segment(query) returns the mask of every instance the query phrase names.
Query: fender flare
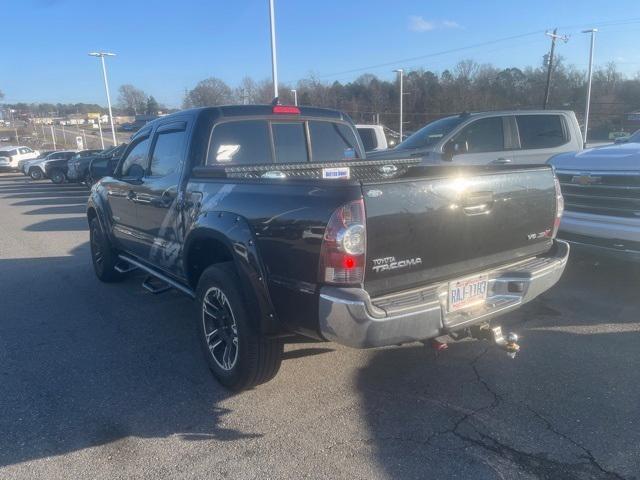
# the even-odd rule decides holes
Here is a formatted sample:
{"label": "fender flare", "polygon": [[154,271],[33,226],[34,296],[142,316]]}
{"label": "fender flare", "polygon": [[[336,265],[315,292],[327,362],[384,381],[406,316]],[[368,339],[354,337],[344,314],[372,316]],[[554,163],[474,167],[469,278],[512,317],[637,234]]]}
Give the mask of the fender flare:
{"label": "fender flare", "polygon": [[258,251],[255,236],[248,221],[243,217],[230,212],[220,211],[209,211],[201,214],[192,225],[185,238],[183,255],[182,259],[184,271],[192,288],[197,289],[194,280],[189,277],[189,260],[190,250],[196,241],[207,239],[217,241],[225,245],[232,258],[242,285],[242,294],[247,302],[252,315],[256,322],[255,326],[261,334],[275,334],[281,332],[281,325],[277,318],[269,292],[265,268]]}

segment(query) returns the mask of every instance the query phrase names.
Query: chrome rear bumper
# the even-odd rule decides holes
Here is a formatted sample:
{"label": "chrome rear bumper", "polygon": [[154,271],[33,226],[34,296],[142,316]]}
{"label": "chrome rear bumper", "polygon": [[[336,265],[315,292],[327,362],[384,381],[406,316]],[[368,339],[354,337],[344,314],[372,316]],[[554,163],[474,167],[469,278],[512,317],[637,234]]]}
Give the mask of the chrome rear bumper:
{"label": "chrome rear bumper", "polygon": [[356,288],[321,287],[319,305],[319,320],[321,333],[328,340],[356,348],[366,348],[413,342],[436,337],[455,330],[469,326],[513,310],[530,301],[554,285],[562,275],[569,256],[569,246],[565,241],[555,240],[552,252],[546,256],[534,257],[490,270],[476,273],[488,275],[488,294],[486,302],[482,306],[467,310],[447,313],[448,282],[443,282],[382,297],[371,299],[365,290]]}

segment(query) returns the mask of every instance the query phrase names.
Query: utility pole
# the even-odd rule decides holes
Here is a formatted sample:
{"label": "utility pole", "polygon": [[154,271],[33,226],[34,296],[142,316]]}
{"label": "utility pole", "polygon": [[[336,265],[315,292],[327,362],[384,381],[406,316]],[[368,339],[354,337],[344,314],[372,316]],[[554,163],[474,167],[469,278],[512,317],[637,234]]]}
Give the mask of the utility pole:
{"label": "utility pole", "polygon": [[271,49],[272,63],[272,76],[274,92],[274,100],[278,99],[278,84],[277,63],[276,46],[275,25],[274,4],[274,0],[269,0],[270,16]]}
{"label": "utility pole", "polygon": [[393,71],[398,73],[399,79],[399,85],[400,95],[399,93],[400,98],[399,113],[400,118],[399,121],[399,134],[400,136],[399,143],[403,141],[403,77],[404,69],[398,69]]}
{"label": "utility pole", "polygon": [[56,142],[54,128],[52,124],[50,127],[51,128],[51,132],[53,145],[53,149],[56,150]]}
{"label": "utility pole", "polygon": [[556,40],[560,39],[565,43],[569,40],[568,36],[557,35],[557,28],[554,28],[553,33],[545,32],[545,34],[551,38],[551,46],[549,55],[548,60],[548,65],[545,94],[543,105],[543,109],[546,109],[548,104],[550,92],[550,88],[553,65],[555,48]]}
{"label": "utility pole", "polygon": [[592,81],[593,65],[594,55],[595,37],[595,33],[599,30],[595,29],[583,30],[582,33],[590,33],[591,35],[590,54],[589,61],[587,85],[587,91],[585,111],[585,119],[583,137],[583,147],[587,148],[588,129],[590,105]]}
{"label": "utility pole", "polygon": [[298,106],[298,100],[297,91],[296,89],[292,89],[291,92],[293,93],[294,99],[294,105],[297,106]]}

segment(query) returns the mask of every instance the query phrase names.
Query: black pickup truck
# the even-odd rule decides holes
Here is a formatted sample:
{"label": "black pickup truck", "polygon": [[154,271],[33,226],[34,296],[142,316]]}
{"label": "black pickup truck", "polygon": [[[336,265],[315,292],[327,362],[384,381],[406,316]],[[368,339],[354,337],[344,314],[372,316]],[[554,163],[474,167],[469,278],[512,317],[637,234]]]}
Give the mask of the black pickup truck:
{"label": "black pickup truck", "polygon": [[279,369],[284,339],[293,333],[361,348],[430,340],[447,334],[455,339],[487,330],[491,318],[519,307],[552,286],[561,276],[569,254],[568,244],[555,239],[562,210],[562,197],[552,169],[547,166],[420,166],[415,159],[367,160],[352,121],[341,112],[317,108],[269,105],[214,107],[184,111],[150,122],[133,137],[112,176],[105,177],[92,188],[87,210],[93,266],[102,281],[116,281],[134,269],[148,274],[142,285],[155,294],[174,288],[197,300],[199,337],[211,370],[221,383],[232,389],[246,388],[270,380]]}

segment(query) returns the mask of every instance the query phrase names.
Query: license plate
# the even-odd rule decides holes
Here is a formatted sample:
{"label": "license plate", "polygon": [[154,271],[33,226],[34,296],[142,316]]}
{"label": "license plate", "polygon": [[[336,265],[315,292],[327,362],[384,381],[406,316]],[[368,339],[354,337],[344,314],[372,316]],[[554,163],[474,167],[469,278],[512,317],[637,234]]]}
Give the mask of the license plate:
{"label": "license plate", "polygon": [[488,275],[479,275],[472,277],[468,277],[454,281],[449,283],[448,302],[448,311],[451,312],[467,308],[484,303],[487,296]]}

